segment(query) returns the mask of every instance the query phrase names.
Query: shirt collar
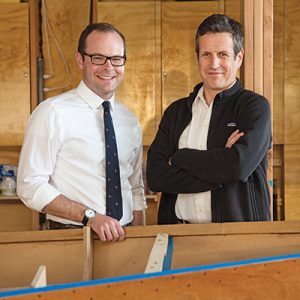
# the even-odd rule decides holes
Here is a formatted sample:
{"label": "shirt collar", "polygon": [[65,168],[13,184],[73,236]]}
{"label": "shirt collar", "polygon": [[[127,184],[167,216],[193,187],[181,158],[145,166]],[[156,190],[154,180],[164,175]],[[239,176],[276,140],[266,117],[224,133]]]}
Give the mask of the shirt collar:
{"label": "shirt collar", "polygon": [[[205,100],[204,95],[204,90],[203,85],[202,85],[198,92],[196,97],[195,102],[196,103],[200,104],[201,103],[206,105],[204,106],[208,106]],[[212,102],[210,106],[211,106],[213,102]]]}
{"label": "shirt collar", "polygon": [[109,101],[111,104],[111,109],[114,110],[115,100],[115,95],[113,94],[111,98],[107,100],[103,99],[96,94],[89,88],[87,86],[82,79],[81,81],[77,88],[77,91],[79,95],[90,107],[94,109],[98,109],[102,104],[104,101]]}

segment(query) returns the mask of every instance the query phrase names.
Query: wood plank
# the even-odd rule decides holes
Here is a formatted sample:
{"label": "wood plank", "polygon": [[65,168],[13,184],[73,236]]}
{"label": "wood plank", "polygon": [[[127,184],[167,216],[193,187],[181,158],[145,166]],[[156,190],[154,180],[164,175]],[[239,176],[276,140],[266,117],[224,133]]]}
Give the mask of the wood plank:
{"label": "wood plank", "polygon": [[263,32],[262,30],[263,37],[263,95],[267,98],[270,103],[271,107],[273,107],[273,0],[264,0],[263,3]]}
{"label": "wood plank", "polygon": [[44,265],[40,265],[37,271],[37,272],[34,277],[31,283],[31,287],[37,288],[39,287],[43,287],[47,286],[47,281],[46,266]]}
{"label": "wood plank", "polygon": [[30,45],[30,101],[31,103],[30,108],[32,112],[37,105],[38,103],[38,69],[37,60],[40,55],[39,50],[39,42],[40,38],[39,27],[39,2],[31,0],[29,3],[29,23]]}
{"label": "wood plank", "polygon": [[83,240],[83,229],[67,229],[65,230],[53,230],[37,231],[33,231],[13,232],[15,233],[7,232],[0,232],[0,242],[8,244],[11,243],[15,244],[20,243],[40,242],[59,241],[64,241]]}
{"label": "wood plank", "polygon": [[154,56],[155,62],[155,109],[155,131],[152,135],[151,143],[154,138],[157,130],[163,113],[162,106],[162,5],[161,0],[155,0],[155,58]]}
{"label": "wood plank", "polygon": [[165,232],[174,237],[179,236],[208,235],[240,234],[261,234],[284,233],[295,233],[299,232],[300,226],[300,221],[294,221],[286,222],[280,221],[282,222],[239,222],[227,223],[195,224],[189,224],[164,225],[142,226],[126,227],[125,229],[127,238],[136,237],[154,237],[157,233],[161,232]]}
{"label": "wood plank", "polygon": [[153,246],[147,263],[146,268],[144,273],[148,273],[161,272],[163,269],[164,260],[167,253],[168,245],[168,241],[169,237],[168,234],[161,233],[157,234],[157,235]]}
{"label": "wood plank", "polygon": [[[278,221],[276,222],[242,222],[222,223],[200,224],[187,224],[165,225],[135,226],[125,227],[126,239],[144,237],[155,238],[158,233],[163,232],[168,234],[174,237],[179,236],[208,235],[244,234],[287,234],[298,233],[300,230],[300,221],[291,221],[287,222],[283,221]],[[9,233],[7,232],[0,232],[0,243],[11,243],[36,242],[49,241],[62,241],[83,240],[83,229],[69,229],[67,230],[59,230],[39,231],[29,232],[31,231]],[[94,239],[98,241],[98,239],[94,234]]]}
{"label": "wood plank", "polygon": [[246,89],[253,90],[254,86],[254,80],[253,75],[254,77],[254,19],[253,4],[253,0],[241,1],[242,7],[242,21],[244,28],[244,32],[245,40],[244,38],[245,49],[244,62],[242,67],[242,71],[244,86]]}
{"label": "wood plank", "polygon": [[264,38],[263,15],[263,7],[264,3],[260,0],[253,0],[254,20],[254,57],[254,66],[253,91],[263,95],[264,91],[263,89],[264,83],[264,74],[263,70],[264,62]]}
{"label": "wood plank", "polygon": [[93,271],[94,259],[93,254],[94,256],[93,249],[93,234],[91,229],[88,225],[83,228],[83,271],[82,280],[84,281],[93,279]]}

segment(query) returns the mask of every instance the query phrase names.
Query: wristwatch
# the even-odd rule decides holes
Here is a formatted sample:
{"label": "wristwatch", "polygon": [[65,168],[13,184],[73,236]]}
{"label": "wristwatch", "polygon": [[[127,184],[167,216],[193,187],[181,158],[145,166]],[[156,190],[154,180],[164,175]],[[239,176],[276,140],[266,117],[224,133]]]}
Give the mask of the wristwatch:
{"label": "wristwatch", "polygon": [[84,226],[86,226],[89,220],[95,217],[96,215],[96,211],[92,209],[88,208],[90,209],[86,209],[84,212],[84,216],[81,222]]}

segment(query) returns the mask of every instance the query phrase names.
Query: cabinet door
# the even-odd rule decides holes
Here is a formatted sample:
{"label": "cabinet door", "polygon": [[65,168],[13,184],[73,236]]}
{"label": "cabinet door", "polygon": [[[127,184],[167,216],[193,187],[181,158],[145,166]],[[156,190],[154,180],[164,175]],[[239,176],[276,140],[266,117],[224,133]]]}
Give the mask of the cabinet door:
{"label": "cabinet door", "polygon": [[30,113],[30,81],[29,58],[29,28],[28,7],[28,3],[18,3],[12,4],[6,3],[0,3],[0,52],[1,56],[0,73],[0,138],[0,146],[17,146],[22,144],[23,136]]}
{"label": "cabinet door", "polygon": [[195,37],[198,26],[205,18],[214,13],[218,13],[219,9],[219,1],[203,1],[183,2],[167,1],[162,3],[162,91],[162,106],[163,112],[172,101],[186,96],[191,92],[193,88],[200,80],[195,49]]}
{"label": "cabinet door", "polygon": [[159,75],[156,71],[157,66],[156,55],[156,5],[155,1],[102,1],[97,3],[97,20],[100,22],[107,22],[111,23],[119,29],[124,35],[126,39],[126,46],[127,61],[125,67],[125,77],[123,82],[118,89],[116,94],[117,98],[133,111],[139,119],[143,129],[143,143],[148,146],[151,142],[156,131],[156,124],[155,119],[157,94],[156,93],[156,80]]}

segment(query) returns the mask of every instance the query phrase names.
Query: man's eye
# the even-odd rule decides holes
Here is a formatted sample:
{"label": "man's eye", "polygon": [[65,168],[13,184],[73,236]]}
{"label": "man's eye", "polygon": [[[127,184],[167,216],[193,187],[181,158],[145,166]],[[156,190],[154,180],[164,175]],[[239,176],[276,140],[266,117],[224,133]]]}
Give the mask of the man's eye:
{"label": "man's eye", "polygon": [[93,59],[97,61],[103,61],[104,57],[100,56],[94,56]]}
{"label": "man's eye", "polygon": [[117,62],[123,61],[121,60],[124,58],[118,57],[114,57],[113,56],[112,61]]}

